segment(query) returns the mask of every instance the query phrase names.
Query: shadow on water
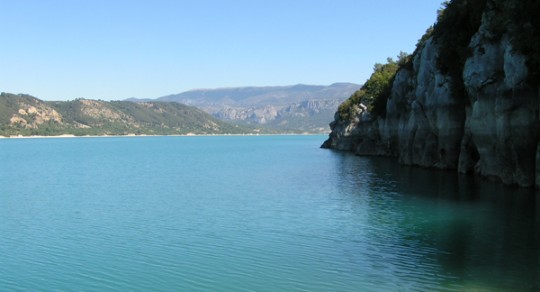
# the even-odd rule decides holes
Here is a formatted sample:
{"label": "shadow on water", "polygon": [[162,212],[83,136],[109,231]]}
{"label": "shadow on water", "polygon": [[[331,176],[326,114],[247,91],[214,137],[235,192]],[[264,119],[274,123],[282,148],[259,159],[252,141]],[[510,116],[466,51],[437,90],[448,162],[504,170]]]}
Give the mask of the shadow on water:
{"label": "shadow on water", "polygon": [[430,282],[435,278],[437,282],[430,285],[412,285],[413,288],[428,287],[444,290],[503,290],[536,291],[540,289],[540,195],[536,190],[507,187],[484,181],[476,177],[460,175],[452,171],[442,171],[402,166],[387,158],[357,157],[349,154],[335,153],[337,175],[336,180],[344,194],[354,194],[357,204],[365,204],[357,209],[367,213],[368,224],[373,230],[366,239],[381,252],[394,255],[387,264],[387,269],[402,282]]}

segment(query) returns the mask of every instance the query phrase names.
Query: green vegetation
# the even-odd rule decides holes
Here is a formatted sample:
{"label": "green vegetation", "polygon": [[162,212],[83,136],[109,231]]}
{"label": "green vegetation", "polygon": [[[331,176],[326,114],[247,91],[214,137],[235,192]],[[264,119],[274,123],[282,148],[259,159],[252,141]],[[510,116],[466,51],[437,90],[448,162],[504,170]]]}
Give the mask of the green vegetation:
{"label": "green vegetation", "polygon": [[0,97],[0,135],[5,136],[21,135],[25,136],[34,135],[41,135],[45,136],[67,134],[79,136],[88,135],[120,135],[135,134],[156,135],[201,134],[233,134],[254,133],[253,129],[231,125],[216,119],[199,109],[172,102],[135,103],[124,101],[113,101],[109,102],[81,99],[62,102],[45,102],[31,96],[2,93]]}
{"label": "green vegetation", "polygon": [[352,95],[338,107],[338,111],[339,115],[342,120],[347,120],[351,118],[352,110],[355,105],[364,104],[371,113],[379,117],[384,117],[386,114],[386,106],[388,98],[390,94],[395,76],[398,70],[402,67],[408,66],[412,63],[411,56],[403,52],[402,51],[398,57],[398,61],[394,61],[392,58],[388,58],[386,64],[375,64],[374,71],[370,77],[362,87]]}
{"label": "green vegetation", "polygon": [[[443,8],[439,10],[437,22],[434,27],[433,32],[434,40],[441,46],[437,66],[442,73],[450,75],[453,79],[453,91],[456,96],[466,97],[466,93],[463,88],[462,71],[466,60],[471,54],[468,46],[473,35],[478,31],[483,13],[487,4],[487,0],[455,0],[443,2]],[[529,70],[528,83],[535,86],[540,84],[540,19],[537,14],[540,9],[540,0],[518,0],[514,1],[502,0],[494,0],[489,2],[491,9],[497,12],[490,21],[491,42],[498,41],[506,33],[510,36],[510,40],[515,50],[527,57],[527,66]]]}
{"label": "green vegetation", "polygon": [[338,111],[341,119],[345,120],[350,119],[353,106],[362,103],[367,106],[368,110],[376,116],[382,117],[386,116],[386,103],[392,87],[395,75],[399,69],[403,68],[411,70],[413,56],[419,52],[427,40],[431,37],[439,44],[440,49],[437,66],[442,73],[450,75],[453,80],[452,89],[455,95],[467,97],[463,87],[462,70],[467,57],[470,53],[468,47],[471,38],[478,29],[480,24],[482,13],[486,4],[486,0],[455,0],[443,2],[442,7],[438,12],[437,22],[434,26],[430,27],[417,43],[415,52],[411,55],[400,53],[397,63],[390,58],[386,64],[376,64],[372,75],[362,88],[356,92],[347,100],[339,106]]}
{"label": "green vegetation", "polygon": [[463,97],[463,100],[468,100],[466,91],[464,90],[462,73],[465,62],[471,52],[468,46],[472,37],[478,30],[481,23],[482,14],[485,8],[487,0],[454,0],[443,2],[443,8],[438,11],[438,17],[432,33],[434,41],[438,44],[440,48],[437,62],[437,66],[441,73],[449,75],[452,79],[452,90],[455,97]]}
{"label": "green vegetation", "polygon": [[402,68],[412,70],[412,57],[419,52],[427,40],[432,37],[441,47],[437,64],[442,73],[450,75],[453,79],[453,90],[456,96],[467,96],[463,87],[462,69],[469,52],[468,45],[473,34],[477,31],[480,24],[482,12],[486,4],[486,0],[456,0],[452,1],[445,1],[442,8],[438,12],[438,19],[435,26],[430,27],[417,43],[415,52],[411,55],[401,52],[397,62],[389,58],[387,64],[375,64],[374,72],[365,84],[347,100],[339,106],[338,112],[342,120],[347,120],[351,118],[353,106],[363,103],[374,116],[382,117],[386,116],[386,106],[397,71]]}
{"label": "green vegetation", "polygon": [[[540,0],[521,0],[509,5],[508,9],[503,10],[505,14],[504,18],[509,19],[514,25],[510,35],[512,36],[511,41],[515,49],[520,53],[528,57],[527,64],[529,71],[528,82],[532,85],[536,86],[540,85],[540,17],[538,17],[538,13],[540,10]],[[507,2],[500,0],[499,0],[501,6]]]}
{"label": "green vegetation", "polygon": [[[488,5],[487,0],[453,0],[443,2],[435,25],[429,28],[418,42],[415,51],[412,55],[401,53],[398,57],[398,62],[388,59],[387,64],[376,64],[373,73],[364,86],[339,106],[338,111],[341,120],[349,120],[352,116],[354,106],[363,103],[374,116],[384,117],[386,113],[386,107],[387,99],[390,94],[394,78],[397,71],[402,68],[412,70],[412,58],[419,52],[429,38],[433,37],[433,41],[439,46],[439,53],[437,61],[437,68],[444,74],[449,75],[452,79],[452,93],[457,98],[461,98],[464,102],[468,101],[462,75],[465,61],[472,54],[469,46],[472,36],[479,30],[483,13]],[[491,33],[491,41],[498,41],[505,33],[510,36],[514,49],[527,57],[527,66],[529,71],[528,84],[535,86],[540,85],[540,18],[536,15],[540,8],[540,0],[517,0],[513,1],[499,0],[493,0],[488,3],[495,12],[497,18],[489,20],[492,26],[488,28]]]}

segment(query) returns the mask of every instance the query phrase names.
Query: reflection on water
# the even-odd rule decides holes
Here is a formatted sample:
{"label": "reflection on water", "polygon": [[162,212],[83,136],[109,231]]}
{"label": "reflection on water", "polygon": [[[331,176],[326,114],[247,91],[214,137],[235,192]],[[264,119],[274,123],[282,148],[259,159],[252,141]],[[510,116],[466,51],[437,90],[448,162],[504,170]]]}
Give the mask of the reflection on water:
{"label": "reflection on water", "polygon": [[339,172],[336,183],[343,186],[343,194],[356,194],[360,212],[367,212],[367,225],[373,228],[373,232],[366,233],[366,240],[391,257],[379,259],[379,265],[384,265],[405,283],[413,278],[415,282],[421,283],[424,276],[428,282],[435,278],[439,282],[436,289],[460,290],[465,289],[508,290],[540,290],[540,197],[534,190],[513,188],[482,181],[474,177],[459,175],[454,172],[429,170],[415,167],[401,166],[386,158],[358,157],[341,153],[335,153],[336,168]]}

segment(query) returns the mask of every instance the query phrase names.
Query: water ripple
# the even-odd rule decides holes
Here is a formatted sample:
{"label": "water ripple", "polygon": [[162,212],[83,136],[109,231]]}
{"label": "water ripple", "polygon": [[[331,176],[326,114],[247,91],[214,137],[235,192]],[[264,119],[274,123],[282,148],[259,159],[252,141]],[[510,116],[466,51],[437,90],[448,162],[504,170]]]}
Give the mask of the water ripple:
{"label": "water ripple", "polygon": [[[318,149],[319,137],[170,137],[36,140],[32,142],[0,141],[2,160],[0,206],[0,290],[56,290],[109,291],[142,290],[160,291],[183,290],[228,291],[388,291],[539,290],[540,286],[539,198],[525,193],[515,200],[517,191],[495,188],[490,185],[462,183],[455,177],[455,188],[450,174],[437,175],[420,169],[401,168],[386,160],[361,158]],[[9,171],[31,162],[33,166],[27,171]]]}

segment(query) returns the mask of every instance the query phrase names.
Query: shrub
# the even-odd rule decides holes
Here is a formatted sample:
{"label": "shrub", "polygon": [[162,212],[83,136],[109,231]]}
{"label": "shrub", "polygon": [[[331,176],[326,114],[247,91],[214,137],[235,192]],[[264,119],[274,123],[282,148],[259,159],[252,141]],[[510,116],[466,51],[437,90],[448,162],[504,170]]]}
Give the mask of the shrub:
{"label": "shrub", "polygon": [[354,105],[362,103],[367,106],[369,112],[370,112],[376,116],[383,117],[386,115],[386,106],[388,98],[391,93],[391,90],[396,73],[401,66],[407,66],[411,61],[411,56],[401,51],[397,62],[388,57],[386,65],[378,63],[374,65],[374,71],[370,77],[363,86],[344,102],[339,106],[338,111],[339,115],[342,120],[347,120],[351,118],[351,111]]}
{"label": "shrub", "polygon": [[438,16],[437,21],[433,28],[433,38],[440,48],[437,63],[437,67],[442,73],[451,76],[453,81],[452,88],[454,96],[463,98],[467,100],[467,95],[463,85],[462,71],[467,57],[470,55],[469,44],[472,37],[478,30],[481,23],[482,14],[486,5],[486,0],[455,0],[451,1],[445,1],[442,8],[438,12]]}
{"label": "shrub", "polygon": [[[527,56],[527,65],[529,72],[528,79],[528,83],[534,86],[540,85],[540,19],[537,14],[540,9],[540,0],[521,0],[519,1],[514,1],[513,5],[504,10],[505,14],[504,18],[510,20],[514,25],[511,29],[511,42],[515,50],[523,55]],[[498,0],[502,4],[506,4],[506,1]]]}

